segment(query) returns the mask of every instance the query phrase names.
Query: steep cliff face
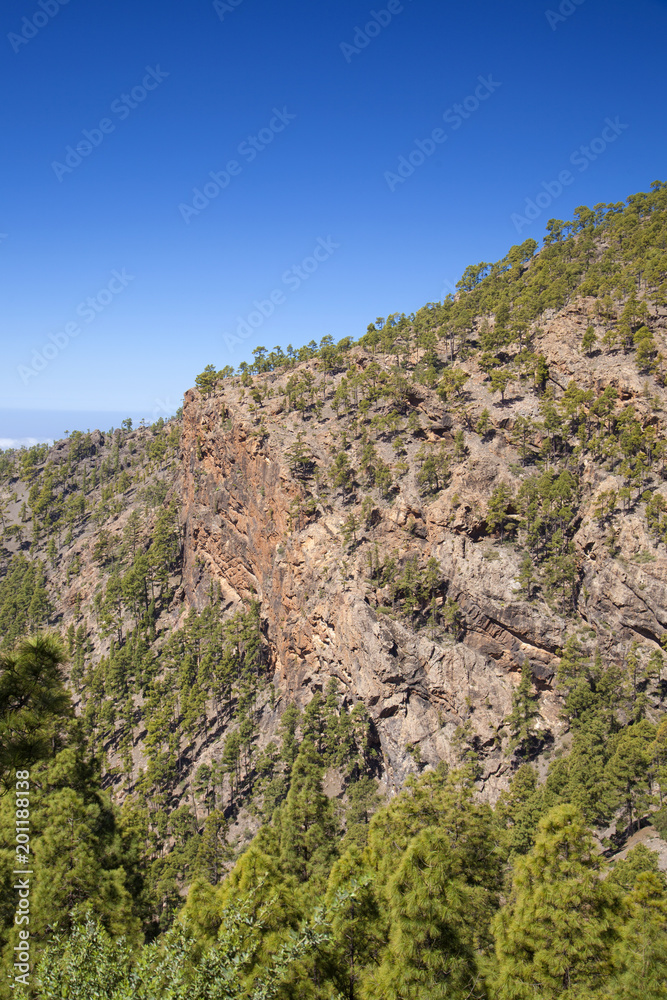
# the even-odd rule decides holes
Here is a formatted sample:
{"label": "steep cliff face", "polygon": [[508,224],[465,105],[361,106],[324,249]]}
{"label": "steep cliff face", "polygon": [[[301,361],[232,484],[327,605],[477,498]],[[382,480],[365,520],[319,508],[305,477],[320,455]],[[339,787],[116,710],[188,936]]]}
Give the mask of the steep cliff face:
{"label": "steep cliff face", "polygon": [[[606,390],[615,389],[614,418],[631,406],[642,428],[634,444],[636,457],[641,455],[645,475],[628,476],[619,455],[611,462],[590,454],[580,461],[583,501],[579,516],[579,528],[574,537],[580,581],[575,611],[594,631],[596,643],[607,657],[622,659],[629,643],[639,640],[647,651],[656,648],[667,626],[667,548],[648,527],[645,501],[652,495],[667,497],[663,444],[667,395],[663,380],[647,369],[640,371],[628,351],[596,352],[593,357],[584,357],[579,344],[596,311],[596,299],[578,299],[548,319],[536,347],[547,356],[559,396],[571,381],[597,398]],[[667,310],[662,304],[647,303],[650,325],[654,329],[659,350],[664,353]],[[616,503],[605,512],[600,506],[614,494]],[[597,336],[601,340],[609,324],[597,323]]]}
{"label": "steep cliff face", "polygon": [[[241,798],[265,794],[253,761],[276,736],[281,714],[291,701],[303,707],[335,677],[348,707],[362,701],[371,716],[386,785],[397,789],[411,772],[476,751],[486,794],[496,796],[517,763],[508,723],[521,676],[529,675],[538,710],[531,752],[556,750],[566,737],[557,672],[565,641],[575,637],[583,655],[626,672],[619,712],[627,714],[640,685],[642,705],[654,716],[667,689],[657,654],[667,633],[667,295],[661,253],[665,220],[645,201],[642,215],[611,213],[595,232],[584,218],[571,238],[514,247],[503,261],[467,269],[459,296],[373,325],[360,341],[257,354],[256,364],[202,375],[185,397],[182,420],[72,439],[0,461],[0,508],[4,525],[0,572],[23,589],[16,608],[6,580],[0,598],[5,646],[27,630],[48,625],[66,631],[77,707],[105,748],[116,784],[131,792],[147,761],[154,788],[162,787],[165,758],[173,804],[181,800],[200,763],[219,765],[230,733],[239,725],[242,650],[227,628],[234,613],[258,601],[265,641],[258,665]],[[229,762],[220,781],[235,808]],[[234,660],[233,680],[221,676]],[[267,657],[273,683],[265,687]]]}
{"label": "steep cliff face", "polygon": [[[528,661],[539,698],[539,725],[547,748],[564,734],[553,676],[567,635],[577,635],[585,651],[622,664],[633,640],[646,655],[656,648],[667,624],[667,560],[664,546],[648,530],[641,477],[628,489],[628,470],[584,451],[565,463],[578,480],[577,502],[572,510],[571,575],[563,600],[547,600],[543,589],[521,594],[520,573],[526,551],[510,531],[504,541],[485,522],[493,489],[503,482],[514,496],[536,468],[531,462],[549,436],[543,425],[534,434],[531,460],[523,461],[517,441],[517,421],[543,419],[543,400],[526,379],[499,401],[475,359],[458,365],[468,376],[464,394],[455,394],[446,402],[429,388],[414,384],[402,401],[399,429],[384,435],[382,422],[397,416],[394,403],[382,401],[361,413],[351,404],[342,420],[335,399],[346,378],[359,379],[375,364],[390,378],[392,360],[354,349],[339,372],[326,374],[315,359],[286,374],[273,372],[253,376],[254,403],[239,379],[228,379],[208,399],[193,389],[185,397],[183,439],[184,596],[194,607],[202,607],[215,580],[230,607],[253,598],[261,600],[276,688],[281,699],[303,705],[333,676],[338,678],[349,704],[362,699],[378,729],[388,784],[395,787],[422,762],[457,759],[463,726],[481,755],[486,791],[494,797],[510,771],[506,719],[523,664]],[[659,427],[666,390],[652,378],[648,380],[620,351],[583,356],[580,338],[591,321],[592,302],[583,299],[546,316],[534,345],[548,363],[550,385],[557,406],[570,384],[593,395],[583,405],[593,413],[594,401],[610,386],[616,390],[613,418],[630,404],[642,428]],[[373,571],[390,558],[396,575],[412,560],[419,568],[436,559],[438,580],[434,616],[429,627],[424,598],[414,613],[398,613],[386,577]],[[398,468],[392,490],[384,494],[363,479],[364,427],[380,421],[374,441],[379,461]],[[450,464],[446,487],[426,498],[417,478],[424,452],[446,454]],[[290,384],[302,377],[321,397],[319,408],[289,409]],[[289,457],[296,441],[307,450],[315,475],[299,478]],[[351,488],[337,488],[331,476],[334,456],[348,455]],[[657,466],[647,470],[644,485],[665,492]],[[443,628],[445,607],[456,606],[456,623]],[[656,310],[653,332],[661,337],[665,310]],[[481,434],[473,430],[486,409],[490,426]]]}

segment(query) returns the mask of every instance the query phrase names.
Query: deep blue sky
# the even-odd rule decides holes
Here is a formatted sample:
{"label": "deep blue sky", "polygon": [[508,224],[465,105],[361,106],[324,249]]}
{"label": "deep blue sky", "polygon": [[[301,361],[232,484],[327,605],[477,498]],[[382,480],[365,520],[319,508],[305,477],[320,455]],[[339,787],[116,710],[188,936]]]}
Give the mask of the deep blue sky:
{"label": "deep blue sky", "polygon": [[[549,2],[472,0],[464,4],[409,0],[359,53],[340,49],[388,3],[359,0],[235,0],[215,6],[210,0],[69,0],[35,32],[22,18],[45,20],[38,0],[6,0],[0,15],[0,67],[4,145],[0,232],[1,313],[0,438],[61,435],[73,418],[51,412],[81,410],[80,426],[110,423],[98,410],[148,416],[174,408],[206,363],[239,365],[257,347],[360,335],[376,316],[415,309],[448,293],[468,263],[496,259],[529,235],[539,240],[549,217],[569,218],[576,205],[619,200],[667,176],[665,127],[667,3],[656,0],[587,0],[560,5],[570,15],[549,24]],[[519,234],[510,217],[567,168],[573,182]],[[239,164],[226,189],[186,223],[180,208],[232,159]],[[401,184],[384,178],[438,127],[446,140]],[[240,322],[276,289],[284,292],[272,315],[238,345],[228,342]],[[105,117],[112,131],[69,173],[56,166]],[[299,287],[282,276],[330,238],[339,245]],[[253,160],[238,146],[277,120],[273,109],[295,116]],[[70,322],[81,331],[34,375],[25,374],[35,357]],[[464,121],[442,114],[474,93],[480,78],[491,78],[493,92]],[[569,157],[605,130],[615,140],[584,170]],[[76,308],[113,280],[116,293],[91,323]],[[121,108],[124,95],[141,86],[149,68],[166,76],[134,107]],[[617,122],[617,135],[604,125],[607,118]],[[126,275],[126,286],[111,277],[113,271]],[[59,0],[40,0],[51,11]]]}

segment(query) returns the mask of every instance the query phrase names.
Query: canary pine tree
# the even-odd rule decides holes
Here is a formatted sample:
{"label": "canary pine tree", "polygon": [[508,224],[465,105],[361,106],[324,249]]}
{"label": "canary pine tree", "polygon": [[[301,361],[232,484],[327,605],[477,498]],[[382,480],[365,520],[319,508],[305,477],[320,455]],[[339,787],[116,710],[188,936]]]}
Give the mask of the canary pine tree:
{"label": "canary pine tree", "polygon": [[55,636],[38,635],[20,642],[15,650],[0,655],[0,779],[5,779],[16,767],[25,768],[47,758],[64,745],[66,731],[73,713],[70,697],[64,686],[63,666],[66,661],[65,651]]}
{"label": "canary pine tree", "polygon": [[633,888],[626,899],[626,904],[629,908],[630,916],[624,923],[621,939],[614,953],[614,959],[619,973],[614,986],[614,1000],[663,1000],[667,981],[667,883],[661,871],[642,871],[637,877]]}
{"label": "canary pine tree", "polygon": [[485,888],[470,882],[462,855],[453,848],[449,835],[435,826],[423,830],[411,841],[389,886],[390,920],[389,942],[378,970],[367,977],[363,995],[368,1000],[468,1000],[483,996],[483,986],[477,966],[476,945],[477,929],[489,923],[491,898]]}
{"label": "canary pine tree", "polygon": [[494,919],[497,970],[491,981],[494,996],[499,1000],[552,1000],[573,995],[578,989],[584,997],[605,983],[612,970],[612,948],[618,940],[622,896],[617,887],[601,878],[603,866],[581,814],[576,807],[567,804],[554,807],[540,822],[535,845],[527,855],[516,858],[510,898]]}
{"label": "canary pine tree", "polygon": [[536,722],[539,717],[538,698],[534,691],[531,665],[527,659],[522,666],[520,682],[512,697],[512,711],[505,721],[510,731],[511,736],[510,747],[516,751],[517,755],[525,759],[529,758],[538,747],[538,738],[536,730]]}
{"label": "canary pine tree", "polygon": [[[371,875],[360,849],[353,843],[334,864],[328,879],[325,903],[329,909],[333,938],[329,950],[330,966],[333,978],[346,1000],[356,1000],[360,995],[360,982],[368,974],[372,975],[376,967],[375,959],[382,946],[382,942],[379,924],[379,906]],[[350,898],[341,906],[335,907],[339,892],[352,886],[357,886],[356,896]]]}
{"label": "canary pine tree", "polygon": [[276,817],[280,839],[280,857],[285,872],[292,872],[300,883],[313,882],[313,886],[324,886],[337,850],[337,824],[331,800],[322,791],[323,768],[321,760],[311,740],[307,737],[302,743],[299,753],[292,768],[290,790]]}

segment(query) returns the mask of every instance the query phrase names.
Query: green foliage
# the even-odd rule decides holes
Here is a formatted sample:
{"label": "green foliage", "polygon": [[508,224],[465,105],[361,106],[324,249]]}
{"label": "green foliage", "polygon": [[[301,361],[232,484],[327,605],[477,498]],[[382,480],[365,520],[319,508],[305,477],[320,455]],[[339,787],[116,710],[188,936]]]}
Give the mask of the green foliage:
{"label": "green foliage", "polygon": [[337,825],[331,802],[322,791],[323,770],[321,761],[310,739],[305,739],[292,768],[290,789],[285,802],[275,819],[280,840],[280,859],[285,871],[293,874],[300,883],[309,882],[313,887],[323,884],[336,852]]}
{"label": "green foliage", "polygon": [[667,921],[667,887],[664,875],[653,866],[644,865],[642,871],[638,873],[626,898],[626,905],[629,910],[629,919],[625,920],[619,941],[614,952],[614,963],[617,971],[614,996],[622,1000],[659,1000],[664,995],[665,977],[667,970],[667,936],[664,931]]}
{"label": "green foliage", "polygon": [[501,794],[496,807],[495,818],[502,833],[502,840],[505,847],[511,855],[527,853],[534,843],[538,822],[544,810],[544,798],[543,789],[538,786],[536,770],[528,763],[522,763],[510,782],[509,789]]}
{"label": "green foliage", "polygon": [[486,516],[486,522],[488,529],[492,532],[499,531],[503,542],[507,525],[511,523],[510,517],[513,507],[514,498],[511,487],[505,483],[501,483],[494,489],[489,501]]}
{"label": "green foliage", "polygon": [[417,475],[417,482],[420,492],[423,496],[433,496],[445,487],[451,475],[449,457],[443,447],[436,452],[420,453],[417,457],[423,459],[421,467]]}
{"label": "green foliage", "polygon": [[53,613],[53,609],[46,586],[46,575],[43,563],[38,559],[29,560],[20,552],[12,558],[6,574],[0,583],[0,648],[10,648],[26,632],[38,628],[48,622]]}
{"label": "green foliage", "polygon": [[536,721],[539,717],[538,701],[534,688],[530,663],[526,660],[522,666],[520,683],[513,693],[512,700],[512,710],[510,714],[504,721],[504,725],[508,727],[510,734],[510,748],[516,752],[517,756],[526,759],[533,755],[539,746],[540,740],[536,726]]}
{"label": "green foliage", "polygon": [[443,374],[438,389],[438,393],[445,402],[450,395],[460,396],[463,388],[470,377],[470,374],[460,369],[446,368]]}
{"label": "green foliage", "polygon": [[586,330],[582,338],[581,347],[582,352],[586,355],[590,355],[592,349],[597,341],[597,337],[595,333],[594,325],[589,325]]}
{"label": "green foliage", "polygon": [[480,415],[475,428],[477,433],[483,438],[485,438],[491,429],[490,416],[488,409],[485,408]]}
{"label": "green foliage", "polygon": [[305,480],[311,477],[314,471],[314,464],[311,452],[303,440],[303,433],[299,432],[293,445],[285,453],[290,469],[297,478],[301,480]]}
{"label": "green foliage", "polygon": [[491,391],[500,393],[502,403],[505,399],[505,393],[508,387],[513,380],[512,372],[508,370],[494,368],[491,372],[490,376],[491,386]]}
{"label": "green foliage", "polygon": [[[106,1000],[157,1000],[168,997],[172,1000],[272,1000],[279,995],[302,960],[314,951],[326,946],[332,937],[324,908],[318,909],[289,934],[270,957],[267,967],[254,979],[248,975],[251,956],[249,941],[264,925],[266,909],[253,913],[252,901],[242,899],[226,908],[217,941],[197,956],[196,940],[188,926],[176,925],[160,944],[146,947],[137,963],[125,941],[116,941],[96,922],[79,923],[68,938],[56,938],[40,963],[35,977],[41,1000],[59,1000],[67,996],[98,998]],[[354,900],[357,888],[339,891],[329,908],[329,915]]]}
{"label": "green foliage", "polygon": [[601,864],[581,815],[574,806],[557,806],[541,820],[534,848],[515,862],[510,899],[500,910],[494,922],[498,968],[492,987],[499,1000],[521,1000],[534,997],[536,993],[545,1000],[576,989],[594,989],[606,983],[612,968],[612,950],[619,938],[621,906],[619,892],[610,882],[600,879]]}
{"label": "green foliage", "polygon": [[63,742],[73,711],[69,695],[65,690],[62,666],[65,661],[65,654],[58,640],[50,636],[38,636],[22,641],[15,650],[0,655],[0,782],[13,783],[13,770],[28,768],[49,757]]}
{"label": "green foliage", "polygon": [[437,828],[425,828],[412,839],[388,888],[390,929],[388,945],[378,970],[370,978],[363,994],[371,1000],[386,998],[398,1000],[406,996],[417,998],[465,998],[482,995],[476,959],[476,947],[480,929],[487,925],[494,903],[486,889],[476,883],[464,866],[462,853],[452,846],[451,837]]}
{"label": "green foliage", "polygon": [[[628,646],[621,663],[570,633],[556,672],[569,750],[556,749],[545,780],[526,762],[550,735],[539,728],[539,704],[527,663],[506,721],[516,768],[494,811],[481,802],[475,787],[486,754],[473,712],[453,719],[460,772],[426,772],[382,807],[378,796],[379,742],[366,710],[331,683],[301,710],[276,699],[260,604],[231,610],[212,586],[207,606],[174,626],[182,568],[182,528],[168,470],[180,447],[180,420],[134,429],[128,419],[101,439],[75,431],[53,462],[45,446],[0,455],[0,482],[21,475],[21,492],[0,503],[5,549],[0,597],[0,761],[7,770],[28,758],[37,782],[33,809],[35,860],[53,877],[35,882],[37,955],[47,948],[34,989],[41,996],[184,997],[378,998],[571,996],[610,1000],[663,995],[665,975],[665,883],[648,853],[636,849],[608,875],[585,824],[616,848],[647,819],[666,829],[667,738],[660,718],[663,664],[646,639]],[[380,316],[358,343],[326,337],[295,349],[257,347],[237,371],[208,365],[195,382],[204,399],[217,392],[221,427],[232,426],[224,395],[240,383],[261,448],[275,431],[264,421],[278,372],[282,428],[304,427],[284,452],[296,494],[290,522],[299,529],[331,504],[344,546],[362,551],[383,612],[439,643],[447,629],[457,641],[469,630],[444,551],[435,559],[420,541],[427,516],[406,522],[406,543],[383,555],[374,532],[399,490],[416,488],[429,504],[462,470],[473,428],[483,438],[510,439],[522,463],[511,467],[519,488],[501,483],[485,505],[464,504],[468,547],[482,526],[519,545],[518,595],[527,600],[546,600],[575,626],[583,555],[575,546],[593,471],[617,482],[594,495],[589,511],[622,564],[616,541],[625,512],[643,510],[656,550],[667,538],[667,507],[660,488],[666,449],[651,397],[624,402],[618,389],[560,385],[558,370],[537,350],[540,316],[582,295],[596,298],[580,350],[625,352],[645,378],[665,382],[654,308],[665,304],[666,185],[658,183],[624,204],[577,208],[573,221],[550,220],[542,251],[529,239],[496,262],[469,266],[452,296],[412,314]],[[84,567],[86,534],[94,533],[95,623],[75,592],[66,623],[71,685],[81,704],[77,722],[62,688],[59,651],[14,643],[55,618],[55,579],[71,588]],[[475,419],[468,391],[469,361],[489,376],[485,386],[504,400],[511,382],[529,399],[527,413],[492,427],[488,408]],[[12,958],[11,854],[0,852],[3,897],[0,920],[6,967]],[[308,429],[328,418],[330,406],[339,423],[327,468]],[[231,833],[243,810],[265,822],[252,844],[242,847]],[[260,710],[270,707],[277,725],[272,743],[259,742]],[[409,767],[427,768],[427,739],[411,743]],[[3,842],[11,841],[11,800],[3,796],[0,807]],[[211,484],[197,468],[194,495],[208,504]],[[329,768],[342,785],[335,801],[323,792]],[[434,390],[454,417],[432,416]],[[104,786],[126,800],[121,812],[100,788]],[[201,460],[208,445],[200,432],[193,444]],[[206,761],[193,778],[190,768],[204,747]],[[229,501],[224,489],[214,497],[218,514]],[[141,929],[158,944],[140,946]],[[357,504],[357,487],[373,495]],[[62,940],[48,945],[57,924]],[[228,476],[242,486],[240,467]]]}
{"label": "green foliage", "polygon": [[[57,924],[66,933],[74,920],[88,912],[96,914],[113,936],[125,935],[135,945],[140,937],[141,920],[147,917],[135,835],[124,825],[101,789],[99,765],[86,754],[59,671],[64,654],[51,637],[36,637],[21,643],[16,652],[4,656],[0,678],[3,688],[1,700],[4,711],[0,741],[8,791],[0,797],[0,839],[4,846],[0,852],[0,882],[6,889],[4,905],[0,908],[0,940],[4,967],[10,969],[18,939],[11,897],[18,857],[8,845],[16,841],[14,773],[30,774],[25,800],[28,804],[30,843],[28,859],[21,855],[19,864],[30,867],[30,935],[38,954]],[[11,782],[6,769],[11,766]]]}
{"label": "green foliage", "polygon": [[218,381],[218,375],[214,365],[210,364],[203,369],[205,370],[195,378],[195,386],[203,394],[205,398],[211,395],[215,389]]}
{"label": "green foliage", "polygon": [[[650,775],[661,778],[666,759],[663,731],[643,720],[610,732],[599,727],[612,724],[598,667],[593,706],[579,716],[571,753],[553,764],[546,785],[538,785],[534,769],[522,764],[494,812],[476,796],[474,760],[451,774],[443,767],[410,781],[401,793],[379,809],[364,710],[344,710],[334,681],[300,713],[292,706],[283,713],[280,748],[268,749],[260,769],[272,783],[284,766],[283,792],[270,820],[225,877],[234,859],[226,817],[216,805],[216,764],[199,767],[193,792],[214,804],[201,823],[185,804],[169,813],[160,835],[160,812],[128,802],[119,813],[100,790],[98,767],[86,757],[67,699],[45,696],[36,715],[44,740],[33,765],[36,791],[30,805],[36,869],[45,874],[35,881],[37,968],[35,979],[40,997],[63,996],[64,983],[89,995],[156,998],[168,986],[173,996],[328,996],[327,989],[361,997],[485,996],[484,977],[494,1000],[600,989],[613,985],[620,997],[633,997],[636,981],[657,998],[665,964],[663,936],[666,883],[649,851],[638,847],[603,880],[604,868],[574,800],[599,823],[615,812],[632,823],[649,808]],[[220,626],[214,616],[190,616],[183,637],[201,663],[212,652],[201,640],[211,632],[216,646],[226,634],[233,643],[240,679],[256,678],[263,662],[258,606]],[[222,765],[239,788],[248,777],[252,754],[242,724],[229,735]],[[326,767],[349,768],[344,840],[339,815],[321,788]],[[22,645],[24,688],[30,687],[29,662],[52,655],[55,693],[63,689],[57,667],[62,654],[43,639]],[[572,639],[562,656],[561,684],[575,683],[591,674],[587,659]],[[514,706],[517,733],[531,732],[535,701],[527,669]],[[167,721],[173,709],[162,693],[149,710],[150,739],[170,741],[166,730],[160,735],[160,706]],[[13,956],[12,909],[0,909],[0,934],[7,964]],[[140,925],[163,928],[159,943],[140,947]],[[511,857],[511,895],[497,914],[507,856]],[[10,829],[13,795],[0,799],[0,830]],[[182,919],[166,931],[178,911],[183,880],[193,881]],[[173,838],[174,847],[150,861],[146,852],[164,836]],[[0,852],[0,882],[10,885],[13,855]],[[76,654],[83,637],[72,629],[67,642]],[[148,795],[160,809],[159,785]],[[239,701],[253,703],[242,683]],[[440,580],[434,565],[430,587]],[[642,941],[641,959],[633,942]]]}

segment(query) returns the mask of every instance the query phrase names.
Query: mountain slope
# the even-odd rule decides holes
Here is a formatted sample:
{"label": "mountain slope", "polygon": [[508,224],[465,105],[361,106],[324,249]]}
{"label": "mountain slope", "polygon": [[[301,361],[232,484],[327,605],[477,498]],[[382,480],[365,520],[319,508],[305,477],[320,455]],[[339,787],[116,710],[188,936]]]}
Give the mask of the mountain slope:
{"label": "mountain slope", "polygon": [[[5,649],[27,630],[49,624],[67,637],[70,684],[90,747],[104,756],[106,785],[120,801],[129,795],[144,807],[156,868],[154,892],[170,914],[197,865],[183,854],[165,875],[160,855],[202,833],[204,816],[216,806],[233,825],[229,841],[239,847],[286,797],[299,739],[314,738],[327,768],[327,792],[348,802],[362,778],[379,777],[381,792],[394,792],[427,765],[473,761],[478,790],[495,802],[523,761],[535,760],[543,776],[549,759],[568,747],[591,699],[602,699],[619,726],[660,717],[665,682],[660,650],[667,625],[667,489],[665,484],[667,187],[660,184],[622,204],[578,210],[573,223],[550,223],[544,248],[528,240],[495,264],[467,268],[457,295],[412,314],[380,319],[359,339],[270,352],[257,347],[254,366],[201,372],[177,419],[145,428],[72,436],[68,442],[1,455],[4,583],[0,583],[0,621]],[[619,805],[604,817],[623,839],[627,818]]]}

